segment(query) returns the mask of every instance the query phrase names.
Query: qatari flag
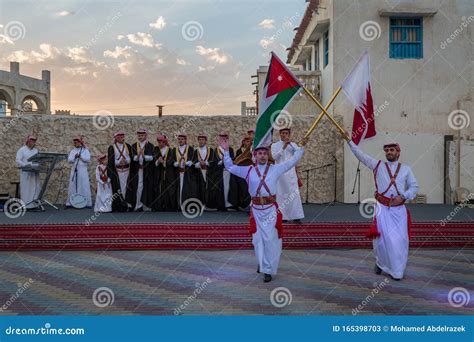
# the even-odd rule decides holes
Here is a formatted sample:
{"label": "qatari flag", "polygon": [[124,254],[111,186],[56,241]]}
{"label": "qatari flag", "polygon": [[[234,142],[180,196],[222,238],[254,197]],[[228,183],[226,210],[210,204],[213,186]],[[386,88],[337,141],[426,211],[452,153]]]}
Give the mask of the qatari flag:
{"label": "qatari flag", "polygon": [[342,89],[346,95],[355,107],[352,130],[352,140],[357,146],[361,140],[370,138],[376,135],[374,109],[370,81],[370,64],[368,52],[366,50],[343,82]]}

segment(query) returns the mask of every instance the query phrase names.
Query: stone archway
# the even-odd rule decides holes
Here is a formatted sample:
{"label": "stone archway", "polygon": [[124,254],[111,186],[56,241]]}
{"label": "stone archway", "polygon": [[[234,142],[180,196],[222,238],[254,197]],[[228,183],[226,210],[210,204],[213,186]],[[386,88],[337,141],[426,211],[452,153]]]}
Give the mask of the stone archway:
{"label": "stone archway", "polygon": [[45,105],[41,99],[34,95],[30,94],[25,96],[24,96],[22,100],[21,99],[20,108],[21,106],[23,112],[26,113],[36,113],[41,114],[45,113],[46,110]]}
{"label": "stone archway", "polygon": [[11,109],[14,104],[14,102],[13,97],[9,94],[7,90],[3,89],[0,89],[0,116],[5,115],[8,109]]}

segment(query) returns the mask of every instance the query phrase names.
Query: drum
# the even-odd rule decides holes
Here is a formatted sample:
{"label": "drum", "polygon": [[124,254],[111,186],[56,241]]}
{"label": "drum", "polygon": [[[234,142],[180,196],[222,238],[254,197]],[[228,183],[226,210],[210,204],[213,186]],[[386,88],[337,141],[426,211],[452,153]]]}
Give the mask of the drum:
{"label": "drum", "polygon": [[73,207],[79,209],[85,208],[87,204],[87,199],[85,196],[75,193],[70,196],[70,202]]}

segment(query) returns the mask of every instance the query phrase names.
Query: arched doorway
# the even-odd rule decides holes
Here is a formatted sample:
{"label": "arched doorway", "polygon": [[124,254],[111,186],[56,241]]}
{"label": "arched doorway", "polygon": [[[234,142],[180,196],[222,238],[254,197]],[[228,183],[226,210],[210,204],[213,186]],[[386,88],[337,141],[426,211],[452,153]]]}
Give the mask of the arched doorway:
{"label": "arched doorway", "polygon": [[11,115],[11,108],[13,101],[9,94],[5,90],[1,89],[0,90],[0,117],[2,116]]}
{"label": "arched doorway", "polygon": [[44,113],[45,111],[45,107],[41,100],[37,97],[32,95],[27,95],[29,96],[24,97],[20,105],[21,109],[24,114],[35,114]]}

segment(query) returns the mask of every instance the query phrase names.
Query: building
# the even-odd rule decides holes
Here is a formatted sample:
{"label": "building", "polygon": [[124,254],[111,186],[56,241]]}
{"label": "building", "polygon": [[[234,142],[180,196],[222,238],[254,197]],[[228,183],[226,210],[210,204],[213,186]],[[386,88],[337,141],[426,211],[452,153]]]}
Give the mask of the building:
{"label": "building", "polygon": [[9,110],[12,116],[24,114],[51,114],[50,99],[50,71],[46,70],[42,70],[42,79],[37,79],[20,74],[19,66],[19,62],[10,62],[10,72],[6,71],[0,70],[0,102],[6,102]]}
{"label": "building", "polygon": [[[474,83],[472,41],[474,26],[474,5],[472,1],[455,0],[387,1],[365,0],[310,0],[288,51],[287,64],[304,72],[320,74],[320,99],[324,105],[340,85],[359,57],[365,50],[369,51],[371,62],[371,85],[376,111],[377,138],[360,143],[363,150],[375,157],[383,158],[382,144],[396,140],[401,146],[401,161],[411,165],[420,185],[420,192],[428,203],[452,203],[456,187],[466,188],[474,194]],[[357,202],[357,192],[351,194],[357,167],[357,161],[346,146],[344,153],[344,202]],[[343,117],[344,128],[351,128],[354,108],[342,92],[336,100],[330,111]],[[373,176],[366,168],[362,167],[360,200],[372,198],[374,193]]]}

